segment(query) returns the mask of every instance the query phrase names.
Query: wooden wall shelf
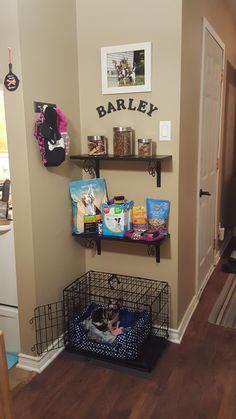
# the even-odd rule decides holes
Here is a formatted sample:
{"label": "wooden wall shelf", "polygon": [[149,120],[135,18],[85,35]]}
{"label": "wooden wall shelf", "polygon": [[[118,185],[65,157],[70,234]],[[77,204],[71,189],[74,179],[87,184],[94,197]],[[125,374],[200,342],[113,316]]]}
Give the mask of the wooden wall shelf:
{"label": "wooden wall shelf", "polygon": [[106,155],[93,156],[86,154],[79,155],[71,155],[70,158],[72,160],[80,160],[84,161],[84,165],[83,169],[90,174],[94,172],[96,177],[99,178],[100,176],[100,161],[117,161],[146,162],[148,165],[148,172],[151,176],[155,177],[156,174],[157,187],[161,187],[161,162],[164,160],[170,159],[173,157],[170,155],[156,155],[147,157],[135,156],[137,155],[131,156],[121,156],[123,157],[115,156],[110,154]]}
{"label": "wooden wall shelf", "polygon": [[160,247],[170,236],[169,234],[161,239],[153,241],[141,240],[135,240],[128,238],[124,237],[108,236],[103,236],[105,235],[100,236],[96,234],[79,234],[73,233],[73,236],[84,239],[85,243],[85,247],[89,248],[93,248],[95,243],[97,254],[101,256],[101,241],[106,240],[110,241],[123,242],[137,244],[144,244],[146,247],[147,245],[148,253],[151,256],[155,254],[157,264],[158,263],[160,263]]}

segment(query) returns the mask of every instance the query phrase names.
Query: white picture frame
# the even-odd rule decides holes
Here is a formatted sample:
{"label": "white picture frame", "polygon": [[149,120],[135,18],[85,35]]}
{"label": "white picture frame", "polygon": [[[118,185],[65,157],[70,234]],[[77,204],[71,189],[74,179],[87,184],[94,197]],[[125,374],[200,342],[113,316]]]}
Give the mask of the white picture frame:
{"label": "white picture frame", "polygon": [[102,84],[102,94],[114,94],[136,92],[146,92],[151,91],[151,42],[142,42],[144,43],[128,44],[101,48],[101,62]]}

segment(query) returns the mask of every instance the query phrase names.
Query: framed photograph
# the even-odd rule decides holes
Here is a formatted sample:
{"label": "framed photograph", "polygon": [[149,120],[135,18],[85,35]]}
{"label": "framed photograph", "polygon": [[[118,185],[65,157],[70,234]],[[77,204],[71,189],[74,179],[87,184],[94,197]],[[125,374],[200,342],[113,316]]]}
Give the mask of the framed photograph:
{"label": "framed photograph", "polygon": [[151,91],[151,42],[144,42],[144,43],[120,45],[121,46],[105,47],[101,48],[101,60],[102,82],[102,94],[109,94],[125,93],[136,92],[144,92]]}

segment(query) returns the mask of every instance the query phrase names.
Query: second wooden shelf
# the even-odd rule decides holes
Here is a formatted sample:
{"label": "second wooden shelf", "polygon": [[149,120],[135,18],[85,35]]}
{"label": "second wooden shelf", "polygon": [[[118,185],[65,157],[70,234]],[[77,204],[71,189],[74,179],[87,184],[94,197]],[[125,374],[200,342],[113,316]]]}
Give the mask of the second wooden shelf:
{"label": "second wooden shelf", "polygon": [[[120,242],[123,242],[137,244],[143,244],[149,247],[155,248],[155,252],[156,262],[160,264],[160,247],[168,238],[169,240],[170,235],[168,234],[164,237],[161,239],[151,241],[143,240],[135,240],[128,238],[124,237],[108,236],[103,236],[105,235],[100,236],[97,234],[79,234],[73,233],[73,236],[87,240],[88,242],[92,241],[96,243],[96,248],[98,256],[99,255],[101,255],[101,241],[104,240]],[[92,245],[88,245],[87,247],[92,247]]]}

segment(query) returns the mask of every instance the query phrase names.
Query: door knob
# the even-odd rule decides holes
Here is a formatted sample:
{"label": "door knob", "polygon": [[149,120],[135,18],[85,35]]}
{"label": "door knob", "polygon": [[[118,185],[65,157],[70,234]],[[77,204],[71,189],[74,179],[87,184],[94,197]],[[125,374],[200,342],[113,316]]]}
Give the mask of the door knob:
{"label": "door knob", "polygon": [[199,196],[202,197],[204,195],[211,196],[211,193],[207,191],[202,191],[204,190],[200,189]]}

